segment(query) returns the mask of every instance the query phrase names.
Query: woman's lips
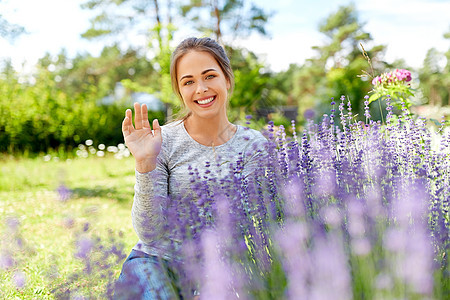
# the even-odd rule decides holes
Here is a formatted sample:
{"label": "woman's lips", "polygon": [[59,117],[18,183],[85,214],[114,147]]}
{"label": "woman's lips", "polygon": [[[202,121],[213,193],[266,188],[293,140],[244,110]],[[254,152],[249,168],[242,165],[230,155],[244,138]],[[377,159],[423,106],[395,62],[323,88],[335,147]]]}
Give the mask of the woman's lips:
{"label": "woman's lips", "polygon": [[216,96],[212,96],[210,97],[206,97],[195,101],[199,106],[203,107],[207,107],[211,106],[216,98]]}

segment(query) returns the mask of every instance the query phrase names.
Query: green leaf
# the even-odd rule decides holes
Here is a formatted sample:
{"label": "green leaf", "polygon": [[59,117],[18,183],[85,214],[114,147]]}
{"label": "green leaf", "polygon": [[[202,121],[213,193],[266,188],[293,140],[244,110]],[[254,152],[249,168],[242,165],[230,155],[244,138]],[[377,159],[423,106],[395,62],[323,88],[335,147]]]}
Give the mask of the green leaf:
{"label": "green leaf", "polygon": [[368,100],[369,102],[369,104],[373,102],[374,101],[378,100],[381,96],[379,93],[374,93],[374,94],[370,96]]}

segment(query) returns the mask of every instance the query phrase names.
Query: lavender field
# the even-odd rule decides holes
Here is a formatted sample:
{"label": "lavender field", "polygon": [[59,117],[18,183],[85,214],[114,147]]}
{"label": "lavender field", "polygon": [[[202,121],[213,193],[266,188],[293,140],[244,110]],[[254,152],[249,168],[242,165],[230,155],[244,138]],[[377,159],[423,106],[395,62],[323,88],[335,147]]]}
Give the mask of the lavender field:
{"label": "lavender field", "polygon": [[[182,259],[183,263],[174,260],[171,267],[180,273],[179,281],[184,295],[188,300],[192,286],[199,290],[201,299],[448,299],[450,295],[449,268],[450,129],[443,124],[431,127],[430,122],[412,115],[406,110],[395,116],[389,103],[387,119],[382,122],[370,121],[370,112],[366,111],[367,122],[356,122],[346,98],[332,102],[332,112],[317,123],[312,121],[300,132],[293,122],[291,129],[270,122],[263,131],[268,140],[266,151],[252,179],[241,177],[239,161],[231,171],[232,176],[212,186],[205,184],[208,180],[192,169],[194,199],[172,199],[165,212],[167,222],[163,229],[177,241],[171,254]],[[45,242],[30,237],[26,230],[39,227],[39,218],[25,217],[17,212],[14,219],[6,206],[0,208],[5,221],[0,252],[0,296],[33,299],[110,299],[122,262],[136,240],[132,231],[129,210],[132,199],[132,162],[128,157],[118,161],[107,154],[93,159],[83,146],[76,163],[85,161],[86,166],[106,159],[95,176],[97,185],[106,186],[92,197],[76,186],[77,181],[89,184],[85,179],[75,178],[53,190],[49,206],[68,205],[77,212],[73,218],[61,218],[68,210],[56,209],[55,213],[64,223],[54,236],[37,233],[40,237],[52,239]],[[60,256],[51,263],[35,261],[40,252]],[[121,287],[130,293],[130,300],[139,292]],[[34,215],[35,211],[21,210],[23,214]],[[127,169],[125,178],[120,178],[122,169]],[[63,250],[57,245],[62,241]]]}

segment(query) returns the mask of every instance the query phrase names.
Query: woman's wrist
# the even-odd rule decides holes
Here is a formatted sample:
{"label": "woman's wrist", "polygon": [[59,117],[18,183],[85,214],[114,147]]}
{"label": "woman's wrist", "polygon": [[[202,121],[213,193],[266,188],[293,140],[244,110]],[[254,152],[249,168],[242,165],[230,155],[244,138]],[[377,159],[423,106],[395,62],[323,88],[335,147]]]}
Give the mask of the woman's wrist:
{"label": "woman's wrist", "polygon": [[156,168],[156,158],[151,158],[149,159],[139,160],[135,160],[135,169],[140,173],[146,173],[152,171]]}

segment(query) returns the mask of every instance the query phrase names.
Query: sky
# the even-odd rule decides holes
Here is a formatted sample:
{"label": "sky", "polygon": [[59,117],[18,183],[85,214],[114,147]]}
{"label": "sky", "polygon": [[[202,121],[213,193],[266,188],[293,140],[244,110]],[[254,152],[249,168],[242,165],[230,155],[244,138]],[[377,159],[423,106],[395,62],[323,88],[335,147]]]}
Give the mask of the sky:
{"label": "sky", "polygon": [[[343,0],[259,0],[253,2],[273,14],[267,26],[269,37],[262,37],[255,34],[243,40],[233,42],[254,51],[273,71],[286,70],[291,63],[302,64],[306,59],[316,55],[311,47],[323,45],[326,41],[325,37],[318,29],[320,23],[341,6],[354,3],[361,22],[365,23],[364,30],[372,35],[374,45],[386,44],[385,61],[392,62],[396,59],[404,59],[408,67],[417,68],[421,66],[427,52],[431,47],[443,52],[450,48],[450,40],[442,38],[444,33],[450,31],[450,0],[361,0],[357,1]],[[63,47],[70,57],[87,52],[98,55],[103,45],[99,42],[82,39],[79,35],[89,28],[89,19],[94,15],[90,11],[80,9],[79,5],[87,0],[0,0],[0,14],[10,22],[19,24],[25,27],[29,33],[21,36],[12,43],[0,38],[0,59],[11,58],[16,69],[20,72],[28,72],[33,64],[47,52],[55,56]],[[364,47],[369,50],[372,45],[369,44]],[[143,42],[137,38],[135,42]]]}

